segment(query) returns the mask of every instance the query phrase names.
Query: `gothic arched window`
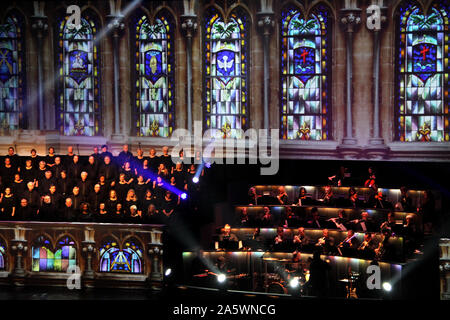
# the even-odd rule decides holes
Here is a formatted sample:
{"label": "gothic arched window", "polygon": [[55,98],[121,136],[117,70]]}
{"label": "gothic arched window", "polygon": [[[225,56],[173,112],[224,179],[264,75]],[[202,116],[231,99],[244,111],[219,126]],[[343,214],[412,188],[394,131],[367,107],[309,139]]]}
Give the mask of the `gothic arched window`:
{"label": "gothic arched window", "polygon": [[24,61],[23,28],[23,23],[16,15],[11,14],[6,17],[4,24],[0,25],[0,133],[7,133],[12,130],[16,130],[20,128],[24,122],[24,100],[25,92]]}
{"label": "gothic arched window", "polygon": [[204,90],[205,94],[204,101],[204,130],[213,129],[213,136],[232,137],[242,137],[242,130],[246,131],[249,119],[249,110],[248,106],[249,96],[248,82],[249,76],[249,63],[248,59],[249,49],[249,36],[250,22],[246,13],[243,9],[239,7],[231,12],[230,16],[225,20],[216,8],[211,7],[205,12],[204,31]]}
{"label": "gothic arched window", "polygon": [[135,48],[134,61],[133,65],[135,76],[135,92],[134,96],[135,112],[135,124],[138,136],[168,137],[172,134],[174,127],[174,118],[175,100],[174,71],[175,67],[174,60],[174,30],[175,26],[170,14],[164,10],[158,13],[153,22],[148,19],[146,15],[138,15],[132,29],[135,35],[132,37]]}
{"label": "gothic arched window", "polygon": [[6,266],[6,247],[1,238],[0,241],[0,270],[4,270]]}
{"label": "gothic arched window", "polygon": [[100,272],[112,272],[135,273],[143,273],[143,253],[142,248],[138,241],[133,238],[126,240],[122,249],[120,248],[118,243],[113,239],[109,239],[104,242],[100,250]]}
{"label": "gothic arched window", "polygon": [[331,78],[330,74],[331,68],[331,27],[329,10],[323,5],[319,5],[313,9],[309,17],[305,18],[301,11],[296,6],[289,6],[283,9],[281,16],[280,36],[281,44],[281,100],[280,105],[281,117],[280,134],[282,139],[319,140],[331,140]]}
{"label": "gothic arched window", "polygon": [[92,14],[88,12],[83,12],[80,26],[75,26],[67,24],[68,16],[58,23],[57,38],[57,75],[58,75],[56,104],[58,109],[58,124],[61,134],[72,136],[95,136],[100,134],[101,130],[101,114],[100,95],[99,76],[100,78],[98,43],[95,39],[98,30],[99,24]]}
{"label": "gothic arched window", "polygon": [[53,249],[50,240],[46,237],[42,235],[35,240],[32,247],[32,271],[37,272],[66,272],[69,266],[76,266],[76,249],[75,242],[70,237],[66,236],[60,239],[57,244],[55,249]]}
{"label": "gothic arched window", "polygon": [[397,22],[397,40],[398,44],[396,58],[397,77],[396,82],[396,139],[400,141],[434,141],[438,142],[449,141],[449,100],[448,96],[449,78],[448,51],[448,19],[449,7],[440,6],[438,1],[428,10],[428,14],[424,14],[420,8],[413,4],[406,4],[399,8],[399,18]]}

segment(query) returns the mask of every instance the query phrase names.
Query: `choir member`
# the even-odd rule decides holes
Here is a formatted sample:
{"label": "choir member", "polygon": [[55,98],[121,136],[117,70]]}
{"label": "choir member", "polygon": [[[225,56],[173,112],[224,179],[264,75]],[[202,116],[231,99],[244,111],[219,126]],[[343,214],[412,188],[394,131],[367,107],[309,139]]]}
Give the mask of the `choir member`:
{"label": "choir member", "polygon": [[37,218],[35,209],[30,207],[26,198],[22,198],[18,207],[16,211],[15,210],[14,220],[19,221],[35,220]]}
{"label": "choir member", "polygon": [[61,161],[61,157],[57,156],[56,156],[54,160],[54,164],[51,169],[52,169],[53,175],[54,178],[60,177],[62,171],[65,170],[66,170],[64,166]]}
{"label": "choir member", "polygon": [[53,147],[49,147],[48,150],[48,154],[45,158],[45,160],[47,167],[52,168],[55,164],[55,157],[56,159],[55,150]]}
{"label": "choir member", "polygon": [[17,201],[16,197],[12,192],[10,187],[6,187],[2,196],[0,200],[0,212],[1,210],[0,219],[3,220],[15,220],[14,218],[16,207],[16,201]]}
{"label": "choir member", "polygon": [[147,189],[145,195],[145,197],[141,198],[139,198],[141,203],[140,206],[141,207],[143,212],[146,212],[149,206],[152,205],[156,205],[157,202],[155,197],[150,189]]}
{"label": "choir member", "polygon": [[28,205],[34,210],[37,210],[40,205],[40,196],[37,190],[36,190],[33,182],[28,182],[27,185],[27,190],[22,194],[22,198],[28,199],[27,200]]}
{"label": "choir member", "polygon": [[149,180],[145,181],[143,175],[141,174],[139,175],[138,176],[136,182],[133,187],[135,191],[138,198],[139,199],[143,199],[145,196],[147,189],[151,188],[151,185]]}
{"label": "choir member", "polygon": [[51,185],[55,185],[56,183],[56,181],[53,176],[51,170],[46,170],[44,177],[44,178],[38,181],[38,191],[41,196],[49,192],[49,189]]}
{"label": "choir member", "polygon": [[59,210],[62,204],[62,196],[58,193],[55,185],[51,185],[49,189],[49,191],[48,195],[49,195],[51,199],[51,203],[54,204],[56,210]]}
{"label": "choir member", "polygon": [[133,189],[129,189],[127,193],[126,198],[124,199],[125,215],[126,219],[128,219],[129,218],[131,213],[130,208],[133,206],[138,207],[138,199],[134,190]]}
{"label": "choir member", "polygon": [[73,151],[73,146],[68,146],[67,150],[67,154],[64,157],[64,162],[66,166],[67,167],[71,164],[73,163],[73,159],[75,155]]}
{"label": "choir member", "polygon": [[134,170],[131,167],[131,165],[129,161],[126,161],[123,166],[123,168],[121,172],[122,173],[125,175],[125,181],[129,184],[133,183],[135,174]]}
{"label": "choir member", "polygon": [[106,206],[108,211],[111,212],[115,212],[116,210],[117,205],[119,202],[118,200],[116,191],[113,189],[114,190],[110,190],[108,199],[106,201]]}
{"label": "choir member", "polygon": [[102,153],[100,155],[100,163],[103,163],[105,158],[108,157],[109,157],[111,161],[113,158],[113,157],[112,153],[108,151],[108,146],[106,145],[102,145],[101,150],[102,148]]}
{"label": "choir member", "polygon": [[78,155],[74,155],[72,158],[72,163],[71,163],[67,166],[68,174],[70,177],[76,181],[79,179],[80,179],[81,173],[83,171],[83,167],[79,161],[79,157]]}
{"label": "choir member", "polygon": [[137,151],[137,156],[134,157],[133,164],[134,169],[135,167],[136,173],[137,174],[138,174],[137,172],[142,169],[144,160],[147,159],[144,157],[144,153],[142,148],[138,148]]}
{"label": "choir member", "polygon": [[181,162],[177,162],[173,170],[173,172],[172,176],[175,178],[175,182],[177,189],[181,190],[185,189],[186,185],[186,173],[184,169],[183,171],[183,166]]}
{"label": "choir member", "polygon": [[143,223],[150,224],[160,224],[162,221],[160,214],[157,210],[155,205],[153,203],[148,206],[147,210],[144,210],[142,211],[147,213],[143,216]]}
{"label": "choir member", "polygon": [[84,201],[84,199],[82,195],[80,194],[80,190],[78,186],[74,186],[72,190],[72,194],[70,197],[70,198],[72,201],[73,208],[78,211],[80,209],[81,205]]}
{"label": "choir member", "polygon": [[52,202],[52,197],[51,199],[50,195],[46,194],[43,198],[42,203],[39,209],[39,215],[40,221],[58,221],[60,220],[58,216],[57,217],[58,211],[55,204],[55,203]]}
{"label": "choir member", "polygon": [[122,173],[119,175],[119,179],[117,182],[115,186],[115,188],[119,202],[122,202],[125,198],[127,194],[127,193],[131,187],[125,179],[125,175],[126,174]]}
{"label": "choir member", "polygon": [[26,184],[21,177],[19,173],[16,173],[14,176],[14,180],[11,185],[11,189],[13,194],[17,195],[21,195],[25,190],[26,188]]}
{"label": "choir member", "polygon": [[128,144],[124,144],[123,147],[122,151],[119,154],[117,160],[119,164],[119,166],[123,166],[125,162],[132,162],[133,160],[133,154],[129,151],[129,147]]}
{"label": "choir member", "polygon": [[41,159],[40,158],[37,154],[36,150],[33,147],[30,152],[30,158],[29,158],[32,162],[32,166],[35,168],[37,168]]}
{"label": "choir member", "polygon": [[95,184],[93,189],[90,193],[88,199],[88,201],[93,209],[94,213],[96,213],[99,209],[100,204],[104,202],[105,198],[105,194],[103,193],[101,189],[100,184]]}
{"label": "choir member", "polygon": [[109,186],[114,187],[117,177],[117,170],[115,166],[111,161],[111,159],[109,156],[105,156],[103,164],[100,167],[99,172],[99,176],[103,176],[105,177],[105,181]]}
{"label": "choir member", "polygon": [[57,189],[61,196],[65,198],[69,196],[71,192],[73,185],[73,184],[72,180],[68,178],[67,173],[65,170],[62,170],[60,176],[57,180]]}
{"label": "choir member", "polygon": [[96,146],[94,146],[93,149],[93,154],[92,152],[91,156],[94,157],[95,163],[97,163],[98,164],[101,160],[101,154],[99,152],[99,148]]}
{"label": "choir member", "polygon": [[100,185],[101,192],[105,197],[108,196],[111,189],[110,185],[106,183],[106,180],[104,175],[100,175],[99,177],[99,181],[96,183]]}
{"label": "choir member", "polygon": [[31,181],[34,182],[36,181],[37,174],[36,169],[33,165],[33,163],[32,159],[27,159],[25,162],[25,166],[21,168],[21,172],[20,170],[23,179],[25,183],[27,183]]}
{"label": "choir member", "polygon": [[159,163],[160,163],[159,158],[156,154],[156,150],[153,148],[151,148],[149,152],[148,163],[149,161],[149,167],[152,172],[155,173],[158,171]]}
{"label": "choir member", "polygon": [[87,172],[88,176],[87,176],[89,181],[94,184],[97,180],[98,176],[98,162],[95,157],[91,155],[88,160],[88,162],[84,168],[84,171]]}
{"label": "choir member", "polygon": [[116,203],[116,205],[113,210],[111,214],[111,222],[116,223],[122,223],[126,222],[125,220],[123,207],[121,203]]}
{"label": "choir member", "polygon": [[41,179],[42,181],[45,177],[45,172],[49,169],[47,169],[45,161],[41,160],[39,163],[39,165],[35,173],[35,179],[37,183],[37,187],[39,186],[38,184]]}
{"label": "choir member", "polygon": [[141,212],[139,211],[136,205],[131,205],[129,209],[128,222],[130,223],[139,224],[143,223],[143,220]]}
{"label": "choir member", "polygon": [[162,202],[165,194],[164,183],[162,180],[162,179],[159,175],[156,180],[157,181],[154,181],[153,189],[153,193],[155,197],[158,204]]}
{"label": "choir member", "polygon": [[176,206],[176,201],[172,196],[172,192],[168,190],[167,190],[165,194],[164,200],[162,202],[160,207],[161,207],[162,212],[166,217],[170,218],[173,214],[175,210]]}
{"label": "choir member", "polygon": [[161,162],[159,165],[158,170],[158,176],[162,176],[160,177],[164,180],[168,180],[168,179],[170,175],[169,171],[165,165],[165,164]]}
{"label": "choir member", "polygon": [[72,199],[69,196],[67,199],[66,197],[65,203],[62,210],[62,216],[64,217],[64,221],[68,222],[72,222],[76,220],[77,212],[78,211],[74,208]]}
{"label": "choir member", "polygon": [[88,198],[92,189],[92,184],[90,180],[88,180],[88,174],[86,171],[82,171],[84,172],[81,172],[81,180],[78,180],[77,184],[76,185],[78,186],[80,194],[83,200],[83,201],[87,201]]}
{"label": "choir member", "polygon": [[159,163],[162,164],[160,163],[164,164],[164,167],[167,168],[168,171],[171,172],[171,168],[173,165],[172,158],[170,154],[169,153],[169,148],[166,146],[165,145],[162,149],[163,154],[159,157]]}
{"label": "choir member", "polygon": [[14,176],[17,171],[17,167],[12,163],[10,158],[6,157],[4,160],[4,165],[1,167],[0,172],[2,178],[2,182],[4,186],[10,186],[11,184],[14,180]]}
{"label": "choir member", "polygon": [[289,203],[288,195],[287,194],[284,186],[280,186],[278,189],[278,192],[277,199],[279,203],[279,204],[284,205],[288,205]]}
{"label": "choir member", "polygon": [[107,205],[103,202],[99,204],[98,209],[96,215],[96,219],[95,217],[96,222],[101,222],[105,223],[107,222],[111,222],[111,216],[110,211],[109,213],[106,206]]}
{"label": "choir member", "polygon": [[85,202],[81,204],[81,207],[77,217],[77,221],[82,222],[92,222],[94,221],[94,217],[90,209],[89,203]]}

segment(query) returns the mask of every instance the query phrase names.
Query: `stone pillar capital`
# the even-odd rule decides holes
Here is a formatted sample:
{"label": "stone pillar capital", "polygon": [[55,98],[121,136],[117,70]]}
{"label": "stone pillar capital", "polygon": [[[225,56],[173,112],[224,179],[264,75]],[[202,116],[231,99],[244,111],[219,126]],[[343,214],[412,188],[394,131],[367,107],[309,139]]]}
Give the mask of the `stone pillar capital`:
{"label": "stone pillar capital", "polygon": [[258,22],[257,23],[258,28],[261,33],[265,36],[269,36],[272,34],[275,27],[274,13],[272,12],[258,12],[257,15]]}
{"label": "stone pillar capital", "polygon": [[31,27],[35,36],[39,39],[41,39],[47,34],[48,30],[48,18],[45,16],[32,16],[31,18],[32,24],[31,22]]}
{"label": "stone pillar capital", "polygon": [[112,36],[115,37],[120,37],[125,29],[125,25],[123,21],[124,17],[123,15],[108,15],[107,18],[108,23],[107,25],[108,29],[112,31]]}
{"label": "stone pillar capital", "polygon": [[361,9],[357,8],[345,8],[340,10],[340,22],[345,32],[352,33],[357,31],[357,29],[361,23]]}
{"label": "stone pillar capital", "polygon": [[192,38],[195,34],[198,28],[197,17],[196,15],[183,15],[180,17],[181,21],[181,28],[185,37],[188,38]]}

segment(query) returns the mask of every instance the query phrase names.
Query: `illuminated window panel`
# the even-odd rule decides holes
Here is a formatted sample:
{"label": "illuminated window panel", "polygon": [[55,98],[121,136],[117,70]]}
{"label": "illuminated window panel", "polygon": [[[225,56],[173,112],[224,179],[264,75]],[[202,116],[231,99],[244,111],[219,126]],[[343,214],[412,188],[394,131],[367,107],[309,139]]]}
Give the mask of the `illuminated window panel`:
{"label": "illuminated window panel", "polygon": [[280,134],[282,139],[297,140],[331,140],[331,112],[330,108],[331,88],[330,82],[331,58],[330,37],[331,31],[330,16],[329,12],[325,6],[321,5],[315,7],[307,20],[296,6],[288,6],[282,11],[281,18],[280,35],[281,59],[281,99],[280,103],[281,117]]}
{"label": "illuminated window panel", "polygon": [[232,138],[242,138],[242,132],[247,129],[249,116],[248,101],[248,41],[250,22],[245,12],[239,8],[235,10],[225,20],[215,8],[209,8],[205,14],[204,29],[204,70],[205,74],[204,79],[205,92],[204,103],[204,130],[211,129],[213,137]]}
{"label": "illuminated window panel", "polygon": [[67,24],[68,15],[59,23],[57,48],[58,52],[57,59],[57,66],[58,76],[57,91],[58,123],[61,134],[69,136],[95,136],[101,134],[101,117],[100,94],[99,78],[100,77],[98,43],[94,40],[98,30],[98,24],[95,18],[88,13],[83,13],[81,20],[81,26],[78,28]]}
{"label": "illuminated window panel", "polygon": [[0,239],[0,270],[4,270],[6,266],[6,247],[2,241]]}
{"label": "illuminated window panel", "polygon": [[143,252],[141,247],[135,239],[128,239],[124,244],[122,250],[116,240],[111,239],[106,241],[105,241],[100,250],[100,272],[138,273],[143,273]]}
{"label": "illuminated window panel", "polygon": [[5,20],[5,24],[0,25],[0,133],[8,133],[12,130],[16,130],[20,128],[23,121],[24,113],[23,115],[25,88],[24,66],[23,28],[23,24],[21,18],[11,13]]}
{"label": "illuminated window panel", "polygon": [[76,266],[76,249],[74,241],[68,237],[64,237],[58,241],[55,251],[53,250],[49,239],[41,235],[34,243],[32,249],[32,271],[37,272],[66,272],[69,266]]}
{"label": "illuminated window panel", "polygon": [[135,122],[138,136],[155,137],[168,137],[172,134],[174,127],[175,96],[174,75],[174,23],[170,15],[164,11],[159,13],[152,23],[145,15],[139,15],[133,25],[135,43],[134,68],[136,80],[135,96]]}
{"label": "illuminated window panel", "polygon": [[448,16],[449,8],[436,2],[425,15],[417,5],[407,4],[399,8],[399,18],[397,27],[398,33],[397,66],[397,80],[396,137],[398,141],[409,142],[415,141],[422,142],[440,142],[449,141],[449,109],[448,91],[449,79],[448,56]]}

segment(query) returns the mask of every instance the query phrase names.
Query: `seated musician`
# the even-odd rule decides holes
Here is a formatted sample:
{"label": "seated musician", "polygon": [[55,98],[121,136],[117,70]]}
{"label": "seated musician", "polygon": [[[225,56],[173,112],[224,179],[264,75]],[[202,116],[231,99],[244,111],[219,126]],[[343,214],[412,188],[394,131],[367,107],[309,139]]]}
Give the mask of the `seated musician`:
{"label": "seated musician", "polygon": [[387,230],[393,235],[400,234],[402,230],[401,231],[402,227],[396,224],[395,216],[393,212],[388,212],[387,219],[387,221],[383,222],[380,227],[380,232],[382,233],[386,230]]}
{"label": "seated musician", "polygon": [[[237,246],[238,240],[237,236],[233,233],[231,233],[231,228],[229,224],[227,224],[222,228],[222,232],[219,236],[219,241],[215,243],[215,246],[216,250],[222,249],[226,249],[229,247]],[[233,245],[234,242],[237,245]]]}
{"label": "seated musician", "polygon": [[263,210],[263,215],[260,219],[258,223],[260,227],[265,228],[269,228],[274,226],[274,219],[270,211],[269,207],[264,207]]}
{"label": "seated musician", "polygon": [[294,215],[292,208],[293,207],[286,207],[286,218],[285,216],[283,227],[288,228],[296,228],[300,226],[300,220],[298,216]]}
{"label": "seated musician", "polygon": [[383,191],[378,191],[376,187],[375,189],[371,194],[368,201],[367,202],[367,206],[369,207],[381,209],[390,209],[392,208],[392,204],[388,201],[386,201],[382,192]]}
{"label": "seated musician", "polygon": [[249,189],[248,196],[248,204],[251,205],[257,205],[258,203],[258,201],[261,196],[259,195],[257,195],[256,190],[254,187],[252,187]]}
{"label": "seated musician", "polygon": [[324,194],[322,198],[322,201],[323,205],[330,206],[334,206],[335,204],[334,197],[333,199],[334,194],[330,185],[326,186],[325,187]]}
{"label": "seated musician", "polygon": [[304,187],[300,187],[299,192],[299,194],[294,203],[294,205],[300,206],[304,205],[308,205],[312,204],[312,200],[310,196],[308,195],[306,190]]}
{"label": "seated musician", "polygon": [[395,205],[396,210],[407,212],[414,212],[414,208],[415,209],[412,204],[412,200],[408,193],[408,189],[406,187],[402,186],[400,189],[401,194],[400,197],[400,201]]}
{"label": "seated musician", "polygon": [[283,227],[278,227],[277,230],[277,234],[274,240],[273,250],[276,251],[284,251],[284,250],[286,247],[287,241],[285,233],[284,235],[284,231]]}
{"label": "seated musician", "polygon": [[346,185],[347,169],[343,166],[341,166],[336,174],[332,176],[328,177],[328,180],[334,185],[339,187],[344,186]]}
{"label": "seated musician", "polygon": [[324,228],[326,225],[326,223],[319,215],[317,207],[313,207],[311,210],[312,219],[307,222],[307,227],[310,228]]}
{"label": "seated musician", "polygon": [[374,169],[371,167],[369,167],[368,170],[368,179],[365,181],[364,186],[370,188],[374,185],[376,184],[376,177]]}
{"label": "seated musician", "polygon": [[415,221],[415,216],[409,213],[406,217],[406,221],[403,226],[402,233],[404,241],[405,251],[406,255],[409,256],[418,249],[422,236],[418,226]]}
{"label": "seated musician", "polygon": [[338,212],[338,218],[334,217],[327,220],[328,221],[330,222],[330,228],[334,229],[338,229],[343,231],[347,231],[347,226],[348,222],[345,216],[345,211],[344,209],[340,209]]}
{"label": "seated musician", "polygon": [[358,194],[355,188],[354,187],[350,187],[348,197],[349,202],[349,206],[356,208],[360,207],[361,206],[361,202],[358,197]]}
{"label": "seated musician", "polygon": [[382,239],[379,244],[377,248],[374,250],[375,254],[375,259],[378,261],[393,261],[395,258],[395,252],[393,247],[389,240],[390,240],[391,236],[392,235],[390,230],[385,228],[382,232]]}
{"label": "seated musician", "polygon": [[292,257],[292,261],[286,265],[286,270],[287,276],[286,280],[288,280],[288,281],[293,278],[297,278],[300,283],[302,287],[306,282],[306,275],[308,271],[306,269],[301,259],[301,253],[298,251],[294,251]]}
{"label": "seated musician", "polygon": [[241,227],[251,227],[253,223],[252,219],[251,218],[248,214],[247,207],[243,207],[240,213],[238,218],[237,225]]}
{"label": "seated musician", "polygon": [[361,214],[361,218],[360,219],[352,220],[351,223],[353,223],[354,228],[356,231],[367,232],[375,232],[376,228],[374,224],[370,218],[369,219],[369,215],[367,211],[363,211]]}
{"label": "seated musician", "polygon": [[353,229],[349,229],[346,237],[338,246],[338,252],[343,256],[356,256],[356,251],[360,244]]}
{"label": "seated musician", "polygon": [[362,259],[372,260],[374,258],[375,254],[374,249],[378,246],[376,246],[374,238],[370,232],[366,232],[364,236],[364,240],[358,248],[358,256]]}
{"label": "seated musician", "polygon": [[293,240],[293,244],[297,251],[298,250],[305,250],[305,248],[307,248],[310,243],[310,239],[306,236],[305,231],[303,227],[299,227],[301,228],[298,228],[298,234],[294,235]]}
{"label": "seated musician", "polygon": [[335,241],[333,237],[329,236],[329,232],[327,228],[323,230],[323,235],[322,237],[318,239],[317,243],[315,245],[322,248],[323,254],[327,255],[332,254],[335,252]]}
{"label": "seated musician", "polygon": [[287,194],[284,186],[280,186],[278,189],[278,192],[277,199],[279,203],[279,204],[284,205],[289,205],[289,201],[288,196]]}

